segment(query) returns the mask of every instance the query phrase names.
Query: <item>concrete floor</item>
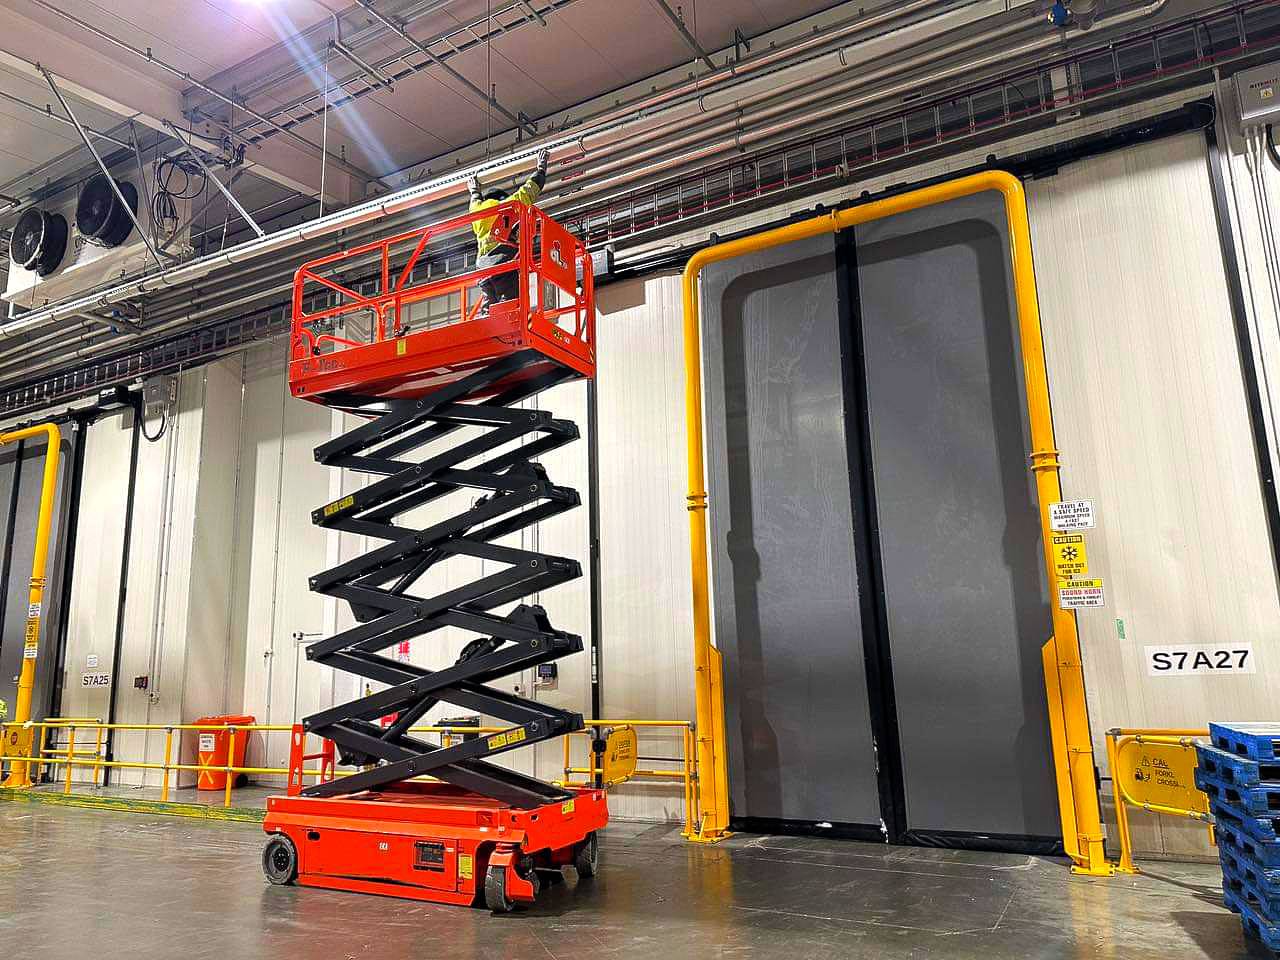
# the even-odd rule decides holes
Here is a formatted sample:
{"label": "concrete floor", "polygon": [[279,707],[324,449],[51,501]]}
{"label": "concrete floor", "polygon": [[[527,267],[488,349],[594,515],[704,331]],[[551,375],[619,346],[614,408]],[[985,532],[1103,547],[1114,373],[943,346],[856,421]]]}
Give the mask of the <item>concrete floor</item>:
{"label": "concrete floor", "polygon": [[480,910],[266,884],[259,869],[261,833],[255,825],[67,808],[38,803],[0,802],[0,953],[35,960],[104,958],[210,960],[322,958],[328,960],[566,960],[582,956],[623,960],[835,960],[871,958],[1116,958],[1154,960],[1261,958],[1267,953],[1243,938],[1237,917],[1222,908],[1216,866],[1149,864],[1145,876],[1104,879],[1073,878],[1060,862],[1020,856],[902,848],[814,839],[739,836],[713,848],[687,845],[670,826],[612,824],[602,839],[602,875],[549,888],[535,907],[498,918]]}

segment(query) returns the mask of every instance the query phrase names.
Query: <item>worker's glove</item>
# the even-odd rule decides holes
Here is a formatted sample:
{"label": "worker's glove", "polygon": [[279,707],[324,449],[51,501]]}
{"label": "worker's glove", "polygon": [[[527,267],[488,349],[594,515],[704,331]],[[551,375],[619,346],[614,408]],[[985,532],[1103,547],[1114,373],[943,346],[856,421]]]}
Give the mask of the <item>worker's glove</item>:
{"label": "worker's glove", "polygon": [[539,172],[545,173],[547,169],[549,158],[549,151],[544,148],[538,151],[536,162],[536,167]]}
{"label": "worker's glove", "polygon": [[474,175],[468,180],[468,187],[470,194],[474,197],[479,197],[481,193],[481,184],[479,178]]}

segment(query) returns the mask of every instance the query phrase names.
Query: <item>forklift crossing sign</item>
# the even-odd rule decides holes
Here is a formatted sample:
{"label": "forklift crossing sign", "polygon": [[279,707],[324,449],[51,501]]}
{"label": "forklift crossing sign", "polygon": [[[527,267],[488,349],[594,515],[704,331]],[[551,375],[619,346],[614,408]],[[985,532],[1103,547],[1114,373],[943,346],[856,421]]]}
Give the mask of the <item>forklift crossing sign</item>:
{"label": "forklift crossing sign", "polygon": [[1051,537],[1051,543],[1055,572],[1059,579],[1081,576],[1088,573],[1087,553],[1084,536],[1080,534],[1056,534]]}

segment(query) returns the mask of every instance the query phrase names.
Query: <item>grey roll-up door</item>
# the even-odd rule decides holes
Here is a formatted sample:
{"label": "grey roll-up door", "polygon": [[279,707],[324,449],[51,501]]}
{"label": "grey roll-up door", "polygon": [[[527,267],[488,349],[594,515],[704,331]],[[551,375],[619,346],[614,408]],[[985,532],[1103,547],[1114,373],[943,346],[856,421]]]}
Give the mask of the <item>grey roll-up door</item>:
{"label": "grey roll-up door", "polygon": [[1029,447],[1005,219],[1000,195],[985,193],[860,226],[856,229],[857,287],[865,361],[868,412],[888,636],[892,665],[908,830],[1060,837],[1040,650],[1051,631],[1035,490],[1027,465]]}
{"label": "grey roll-up door", "polygon": [[715,639],[725,659],[726,717],[733,817],[878,825],[880,814],[864,660],[844,416],[843,370],[834,240],[828,235],[708,266],[701,279]]}

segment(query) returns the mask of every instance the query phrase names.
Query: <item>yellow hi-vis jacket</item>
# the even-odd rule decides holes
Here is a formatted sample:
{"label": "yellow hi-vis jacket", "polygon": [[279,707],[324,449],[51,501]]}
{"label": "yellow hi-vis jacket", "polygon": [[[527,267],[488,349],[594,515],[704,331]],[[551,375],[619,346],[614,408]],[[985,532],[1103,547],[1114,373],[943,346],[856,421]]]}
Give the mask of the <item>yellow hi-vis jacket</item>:
{"label": "yellow hi-vis jacket", "polygon": [[[500,203],[516,201],[531,205],[535,203],[541,192],[542,187],[536,175],[528,180],[516,191],[503,201],[475,197],[471,200],[469,210],[473,212],[496,206]],[[493,238],[491,233],[496,217],[477,220],[472,224],[476,239],[478,256],[485,256],[501,245],[499,241]]]}

